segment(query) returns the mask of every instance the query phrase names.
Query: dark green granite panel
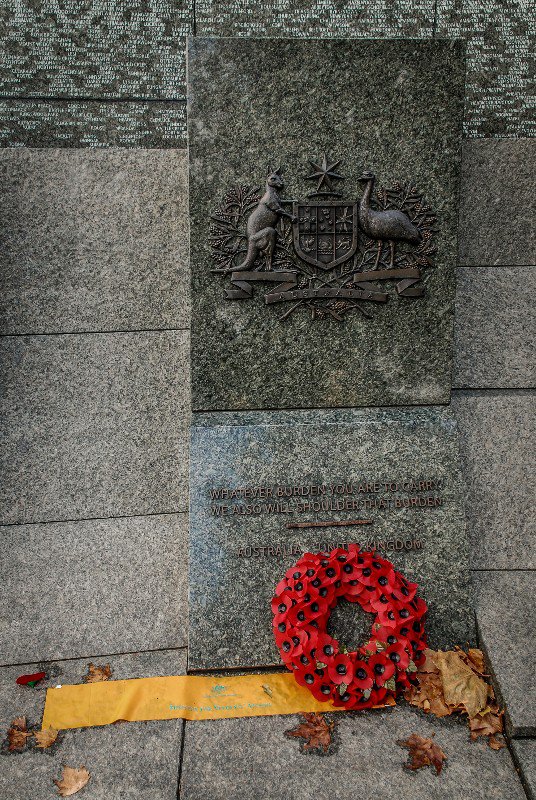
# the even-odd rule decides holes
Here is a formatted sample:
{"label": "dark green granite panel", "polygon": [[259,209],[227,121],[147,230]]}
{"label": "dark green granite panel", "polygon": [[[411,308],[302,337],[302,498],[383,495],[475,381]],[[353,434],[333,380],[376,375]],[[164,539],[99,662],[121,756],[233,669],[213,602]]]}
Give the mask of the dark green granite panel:
{"label": "dark green granite panel", "polygon": [[0,40],[0,94],[4,96],[39,96],[73,98],[155,98],[184,99],[184,66],[185,36],[191,32],[193,21],[193,0],[70,0],[56,3],[47,3],[40,0],[21,0],[3,6]]}
{"label": "dark green granite panel", "polygon": [[196,0],[196,31],[201,35],[231,36],[352,37],[432,37],[434,22],[434,0],[269,0],[260,4],[254,0]]}
{"label": "dark green granite panel", "polygon": [[[189,668],[196,669],[274,665],[279,663],[271,628],[270,600],[276,583],[299,556],[288,552],[290,546],[314,551],[343,542],[358,542],[364,547],[372,540],[384,542],[421,542],[423,548],[382,551],[408,576],[419,583],[430,608],[427,626],[431,646],[448,646],[475,640],[456,425],[447,408],[304,412],[301,422],[297,412],[260,413],[258,425],[251,414],[220,414],[220,425],[211,425],[213,415],[201,415],[201,425],[192,427],[190,488],[189,617]],[[277,497],[277,487],[384,482],[400,482],[400,489],[330,495]],[[348,645],[357,646],[365,631],[359,610],[355,606],[336,613],[336,632],[343,635]],[[238,487],[271,487],[275,498],[260,500],[260,514],[253,499],[212,499],[212,490]],[[342,499],[373,501],[371,509],[296,509],[299,501],[338,501]],[[288,522],[347,520],[372,518],[372,525],[315,529],[287,529]],[[441,498],[441,506],[399,507],[395,504],[411,498]],[[249,556],[246,547],[287,547],[287,555]],[[436,487],[422,491],[402,485],[406,482],[436,480]],[[211,510],[226,505],[231,511],[222,515]],[[280,503],[279,510],[267,510],[268,503]],[[381,507],[379,500],[392,501],[389,508]]]}
{"label": "dark green granite panel", "polygon": [[186,107],[184,102],[124,102],[25,100],[0,100],[0,147],[15,147],[22,146],[38,148],[125,147],[166,148],[177,148],[186,147]]}
{"label": "dark green granite panel", "polygon": [[[445,403],[450,397],[451,347],[457,212],[456,204],[463,77],[462,45],[452,42],[393,40],[343,40],[195,39],[189,43],[189,104],[190,191],[193,322],[192,344],[193,406],[196,410]],[[357,199],[363,190],[358,178],[364,168],[375,170],[379,184],[410,181],[421,190],[438,217],[436,266],[427,272],[424,298],[391,297],[388,303],[370,309],[370,319],[361,315],[347,316],[341,324],[333,319],[311,320],[307,313],[296,313],[281,322],[282,308],[264,305],[260,290],[251,301],[226,301],[222,276],[211,274],[210,218],[231,186],[262,183],[269,160],[284,164],[285,198],[303,198],[312,189],[305,179],[308,162],[326,150],[341,162],[345,198]]]}
{"label": "dark green granite panel", "polygon": [[465,116],[465,134],[470,137],[536,137],[536,96],[535,85],[536,63],[536,6],[532,0],[438,0],[436,34],[440,37],[461,37],[467,41],[467,66]]}

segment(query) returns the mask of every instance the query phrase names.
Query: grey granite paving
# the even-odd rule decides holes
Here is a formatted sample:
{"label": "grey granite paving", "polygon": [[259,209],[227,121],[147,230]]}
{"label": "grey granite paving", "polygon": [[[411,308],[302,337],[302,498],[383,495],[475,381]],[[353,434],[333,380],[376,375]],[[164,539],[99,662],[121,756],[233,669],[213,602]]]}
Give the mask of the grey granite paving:
{"label": "grey granite paving", "polygon": [[[270,603],[276,583],[298,558],[282,548],[293,546],[301,553],[332,549],[340,542],[357,542],[365,549],[379,548],[408,578],[417,582],[429,607],[427,629],[431,646],[442,647],[475,640],[475,635],[463,501],[463,484],[460,480],[456,426],[448,410],[422,409],[347,411],[348,423],[336,423],[331,412],[310,413],[308,421],[282,423],[282,413],[274,412],[272,424],[225,426],[223,413],[218,427],[197,427],[194,413],[192,435],[190,493],[189,602],[190,606],[189,667],[193,669],[258,666],[281,664],[272,634]],[[267,487],[272,491],[269,499],[216,499],[217,489],[231,490],[239,487]],[[357,528],[289,529],[288,524],[369,518],[373,524]],[[324,494],[285,494],[304,487],[326,487]],[[354,645],[364,638],[352,627],[348,632]],[[272,546],[272,552],[253,552],[253,548]],[[435,481],[420,490],[415,481]],[[426,505],[430,497],[440,498],[439,505]],[[366,483],[377,484],[377,490],[361,488]],[[372,617],[367,615],[367,628],[372,624]]]}
{"label": "grey granite paving", "polygon": [[523,740],[518,739],[512,742],[512,748],[514,757],[520,770],[526,791],[528,796],[528,800],[536,800],[536,739],[530,739]]}
{"label": "grey granite paving", "polygon": [[521,571],[478,572],[474,574],[477,602],[477,621],[482,645],[486,650],[501,698],[505,705],[507,729],[512,737],[536,736],[536,687],[530,655],[536,635],[536,618],[534,614],[534,598],[536,591],[536,571]]}
{"label": "grey granite paving", "polygon": [[[192,405],[196,410],[391,405],[445,403],[449,400],[457,210],[457,176],[463,76],[462,48],[457,43],[407,40],[329,40],[223,39],[197,38],[189,40],[189,130],[192,297]],[[374,169],[381,185],[410,181],[439,216],[435,266],[423,268],[424,296],[403,298],[393,289],[388,303],[364,303],[370,318],[354,311],[341,319],[311,317],[311,309],[302,303],[278,302],[266,306],[263,283],[249,299],[229,300],[225,294],[231,279],[213,274],[210,242],[214,232],[213,216],[232,186],[263,184],[268,159],[283,163],[288,187],[282,197],[300,199],[312,191],[304,168],[325,149],[341,161],[340,172],[346,176],[342,197],[362,197],[363,189],[359,179],[363,169]],[[316,267],[301,277],[303,286],[323,286]],[[331,280],[336,272],[320,273]],[[419,358],[412,357],[418,341]],[[389,114],[382,117],[381,109],[389,107]],[[405,90],[394,88],[400,80]]]}
{"label": "grey granite paving", "polygon": [[260,4],[252,0],[197,0],[195,5],[196,11],[196,30],[199,35],[230,36],[331,37],[430,37],[433,31],[434,19],[434,5],[432,0],[370,0],[343,0],[339,2],[326,0],[273,0]]}
{"label": "grey granite paving", "polygon": [[528,388],[536,386],[536,342],[533,334],[536,330],[536,316],[533,299],[536,292],[536,267],[467,267],[457,269],[456,313],[454,331],[453,386],[460,388]]}
{"label": "grey granite paving", "polygon": [[3,600],[0,609],[0,663],[9,664],[31,661],[83,657],[94,652],[117,653],[185,646],[187,641],[187,514],[174,514],[113,519],[0,527],[2,558],[0,569]]}
{"label": "grey granite paving", "polygon": [[505,139],[466,140],[463,145],[462,176],[460,192],[459,263],[466,266],[509,265],[534,265],[536,261],[536,223],[534,189],[536,182],[536,138],[519,140]]}
{"label": "grey granite paving", "polygon": [[[144,800],[176,800],[183,721],[174,720],[130,723],[66,731],[62,733],[51,749],[40,751],[32,747],[21,753],[0,753],[0,795],[3,800],[47,800],[58,796],[53,780],[61,777],[63,764],[74,767],[85,765],[91,775],[90,781],[78,796],[87,800],[124,800],[129,797]],[[4,739],[6,732],[14,717],[25,715],[29,724],[40,724],[47,686],[82,682],[82,676],[87,673],[88,659],[44,664],[28,664],[0,669],[0,740]],[[98,654],[90,658],[95,664],[110,663],[116,679],[182,674],[185,668],[185,652],[176,650],[101,658]],[[16,686],[16,678],[21,674],[34,672],[41,668],[47,672],[48,679],[34,689]]]}
{"label": "grey granite paving", "polygon": [[110,0],[104,3],[97,0],[89,0],[82,4],[73,2],[45,5],[27,0],[22,1],[4,10],[0,70],[0,93],[4,96],[31,96],[101,98],[184,98],[184,37],[193,29],[193,3],[189,0],[134,0]]}
{"label": "grey granite paving", "polygon": [[536,569],[536,559],[532,477],[535,471],[536,435],[534,422],[536,397],[534,392],[453,392],[453,411],[459,426],[462,468],[465,484],[468,531],[471,538],[472,567],[478,569]]}
{"label": "grey granite paving", "polygon": [[5,442],[2,455],[3,480],[0,497],[0,523],[16,523],[171,512],[187,508],[187,442],[189,394],[187,353],[188,337],[184,331],[8,337],[0,339],[0,355],[6,388],[0,404]]}
{"label": "grey granite paving", "polygon": [[127,102],[105,102],[85,100],[17,99],[0,99],[0,147],[84,148],[88,147],[161,148],[177,148],[186,147],[186,102],[131,101]]}
{"label": "grey granite paving", "polygon": [[0,333],[35,333],[183,328],[189,327],[187,158],[185,150],[92,150],[0,149],[0,213],[4,225],[0,263]]}
{"label": "grey granite paving", "polygon": [[536,40],[536,12],[532,0],[517,0],[513,3],[496,0],[438,0],[435,31],[438,37],[463,37],[467,42],[467,64],[465,130],[467,136],[535,136],[536,122],[534,95],[534,66],[533,57]]}
{"label": "grey granite paving", "polygon": [[[281,800],[286,797],[295,800],[346,800],[352,796],[370,800],[467,800],[525,800],[525,796],[507,748],[495,753],[483,742],[470,743],[466,725],[460,722],[426,717],[417,711],[402,706],[389,711],[367,712],[352,716],[348,714],[332,715],[336,723],[335,745],[326,757],[300,752],[299,740],[285,738],[284,732],[296,726],[302,717],[295,716],[234,720],[220,720],[210,723],[186,723],[180,800]],[[397,740],[406,738],[414,732],[425,737],[435,734],[435,740],[449,757],[439,778],[428,768],[413,773],[404,768],[407,752],[395,744]]]}

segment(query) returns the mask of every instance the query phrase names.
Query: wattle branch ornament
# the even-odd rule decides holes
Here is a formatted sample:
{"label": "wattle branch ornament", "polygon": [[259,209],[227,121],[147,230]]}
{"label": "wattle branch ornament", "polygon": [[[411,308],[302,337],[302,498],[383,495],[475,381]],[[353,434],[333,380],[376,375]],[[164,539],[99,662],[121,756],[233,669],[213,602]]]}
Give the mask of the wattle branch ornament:
{"label": "wattle branch ornament", "polygon": [[[361,552],[357,545],[349,545],[348,550],[336,549],[328,553],[304,554],[277,585],[272,603],[274,636],[282,659],[300,685],[307,687],[318,700],[331,700],[335,706],[343,706],[349,709],[363,709],[382,704],[399,689],[409,686],[409,674],[414,671],[426,646],[424,619],[427,607],[423,599],[417,596],[417,584],[408,581],[391,563],[374,552]],[[354,652],[345,651],[327,632],[328,617],[340,598],[359,603],[364,611],[375,614],[369,641]]]}

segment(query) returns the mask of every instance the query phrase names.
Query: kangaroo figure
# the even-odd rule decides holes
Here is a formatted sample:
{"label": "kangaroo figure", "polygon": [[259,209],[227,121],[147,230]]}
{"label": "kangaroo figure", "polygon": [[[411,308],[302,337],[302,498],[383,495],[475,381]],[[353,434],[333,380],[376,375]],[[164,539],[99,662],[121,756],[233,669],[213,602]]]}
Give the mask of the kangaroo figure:
{"label": "kangaroo figure", "polygon": [[265,270],[271,270],[273,257],[277,236],[276,225],[280,217],[286,217],[295,222],[296,218],[282,208],[279,193],[284,187],[284,182],[281,176],[281,168],[267,174],[266,191],[249,217],[246,228],[248,247],[245,259],[242,263],[228,271],[242,271],[252,269],[255,261],[260,253],[264,254],[266,260],[265,265]]}

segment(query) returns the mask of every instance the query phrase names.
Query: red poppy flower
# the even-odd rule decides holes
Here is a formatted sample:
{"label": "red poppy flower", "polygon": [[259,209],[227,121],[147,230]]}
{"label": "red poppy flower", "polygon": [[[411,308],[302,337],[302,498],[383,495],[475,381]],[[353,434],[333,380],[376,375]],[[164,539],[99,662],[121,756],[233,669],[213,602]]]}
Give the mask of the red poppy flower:
{"label": "red poppy flower", "polygon": [[327,663],[327,660],[335,656],[339,651],[338,642],[326,633],[320,632],[317,639],[316,646],[315,657],[317,661]]}
{"label": "red poppy flower", "polygon": [[385,652],[372,655],[369,659],[368,663],[374,677],[374,681],[379,688],[384,685],[386,681],[393,677],[395,673],[395,666],[393,662],[385,656]]}
{"label": "red poppy flower", "polygon": [[395,666],[396,670],[406,670],[409,665],[410,657],[402,643],[397,643],[388,647],[384,655],[391,660]]}
{"label": "red poppy flower", "polygon": [[372,670],[368,663],[363,660],[357,660],[354,667],[354,679],[352,683],[352,688],[357,688],[364,691],[372,688],[374,681]]}
{"label": "red poppy flower", "polygon": [[328,674],[332,682],[337,685],[344,684],[348,685],[352,682],[354,675],[354,666],[352,661],[347,654],[340,653],[328,662]]}

